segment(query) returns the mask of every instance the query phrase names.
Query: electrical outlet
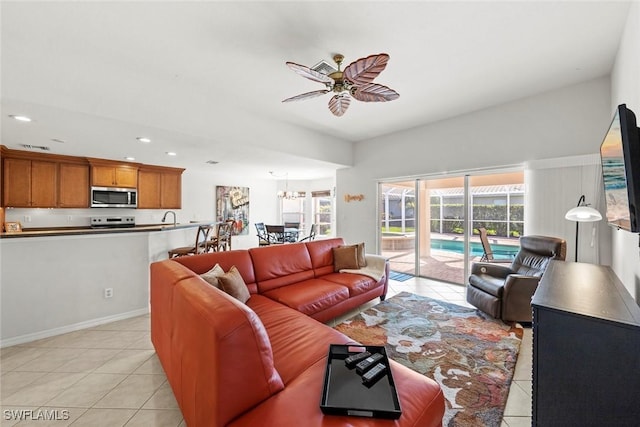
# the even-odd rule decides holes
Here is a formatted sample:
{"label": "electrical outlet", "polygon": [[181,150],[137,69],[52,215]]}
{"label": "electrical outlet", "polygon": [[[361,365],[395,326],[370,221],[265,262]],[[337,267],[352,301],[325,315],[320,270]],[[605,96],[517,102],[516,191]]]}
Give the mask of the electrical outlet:
{"label": "electrical outlet", "polygon": [[113,296],[113,288],[105,288],[104,291],[104,298],[112,298]]}
{"label": "electrical outlet", "polygon": [[68,222],[72,222],[73,218],[72,215],[68,215],[67,220]]}
{"label": "electrical outlet", "polygon": [[24,222],[27,223],[31,222],[31,216],[27,215],[26,214],[23,218]]}

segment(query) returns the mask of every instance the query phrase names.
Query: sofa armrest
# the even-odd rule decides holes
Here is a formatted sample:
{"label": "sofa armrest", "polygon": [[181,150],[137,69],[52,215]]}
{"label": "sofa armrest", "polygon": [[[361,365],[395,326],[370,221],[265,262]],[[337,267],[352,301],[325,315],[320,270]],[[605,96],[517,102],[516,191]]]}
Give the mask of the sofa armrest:
{"label": "sofa armrest", "polygon": [[365,254],[365,259],[368,266],[372,265],[380,267],[383,274],[379,282],[381,281],[383,286],[383,292],[380,297],[381,301],[385,300],[388,289],[389,273],[390,267],[388,258],[381,255],[373,254]]}
{"label": "sofa armrest", "polygon": [[471,274],[479,275],[482,274],[486,274],[494,277],[505,278],[513,273],[509,265],[500,264],[484,262],[479,262],[477,263],[473,263],[471,267]]}

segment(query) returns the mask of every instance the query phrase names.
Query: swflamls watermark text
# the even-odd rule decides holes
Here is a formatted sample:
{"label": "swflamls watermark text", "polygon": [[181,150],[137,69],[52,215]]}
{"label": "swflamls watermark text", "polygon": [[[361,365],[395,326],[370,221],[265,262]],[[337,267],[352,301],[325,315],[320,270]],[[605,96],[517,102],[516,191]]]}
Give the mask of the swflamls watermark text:
{"label": "swflamls watermark text", "polygon": [[36,410],[14,409],[15,410],[5,409],[3,413],[4,420],[19,421],[27,420],[55,421],[69,420],[70,417],[69,410],[65,409],[62,410],[58,409],[40,409]]}

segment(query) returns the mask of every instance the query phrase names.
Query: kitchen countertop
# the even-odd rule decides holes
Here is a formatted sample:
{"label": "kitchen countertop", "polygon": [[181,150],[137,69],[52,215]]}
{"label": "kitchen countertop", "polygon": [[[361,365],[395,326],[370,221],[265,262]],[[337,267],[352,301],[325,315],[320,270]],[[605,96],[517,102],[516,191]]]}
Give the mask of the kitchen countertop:
{"label": "kitchen countertop", "polygon": [[143,232],[168,231],[180,229],[197,227],[204,224],[212,224],[212,222],[201,222],[179,223],[175,225],[166,223],[156,224],[140,224],[133,227],[113,228],[70,227],[34,228],[27,228],[20,232],[0,233],[0,238],[22,238],[31,237],[54,236],[83,235],[92,235],[122,233]]}

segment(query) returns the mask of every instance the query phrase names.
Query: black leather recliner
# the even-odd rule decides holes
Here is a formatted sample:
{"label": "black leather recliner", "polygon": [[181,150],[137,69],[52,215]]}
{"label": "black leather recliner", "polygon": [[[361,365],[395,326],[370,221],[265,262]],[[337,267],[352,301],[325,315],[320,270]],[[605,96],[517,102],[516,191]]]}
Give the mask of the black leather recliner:
{"label": "black leather recliner", "polygon": [[531,299],[550,260],[565,260],[566,252],[566,241],[560,238],[541,236],[522,236],[520,240],[520,250],[511,265],[482,262],[472,264],[471,273],[467,286],[466,298],[469,303],[493,317],[507,321],[532,322]]}

